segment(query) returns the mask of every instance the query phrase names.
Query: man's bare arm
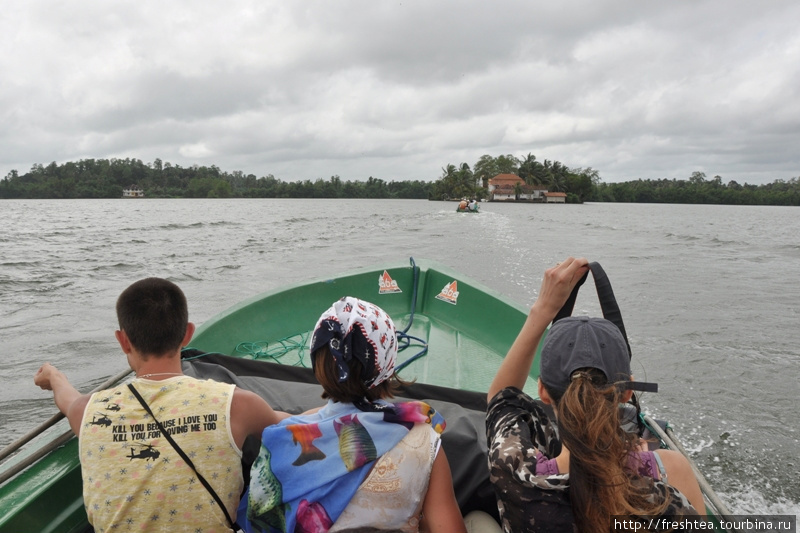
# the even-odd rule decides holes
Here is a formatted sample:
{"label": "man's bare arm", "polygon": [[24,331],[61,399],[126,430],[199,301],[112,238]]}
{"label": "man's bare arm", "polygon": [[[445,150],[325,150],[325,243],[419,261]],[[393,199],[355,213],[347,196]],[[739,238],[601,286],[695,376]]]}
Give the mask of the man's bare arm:
{"label": "man's bare arm", "polygon": [[247,436],[252,435],[260,437],[264,428],[291,416],[290,414],[280,411],[273,410],[266,401],[255,393],[237,387],[234,392],[231,408],[231,431],[237,446],[241,448]]}
{"label": "man's bare arm", "polygon": [[44,390],[51,390],[57,407],[67,418],[74,433],[79,435],[84,412],[90,396],[82,394],[75,389],[63,373],[49,363],[44,363],[34,377],[34,383]]}

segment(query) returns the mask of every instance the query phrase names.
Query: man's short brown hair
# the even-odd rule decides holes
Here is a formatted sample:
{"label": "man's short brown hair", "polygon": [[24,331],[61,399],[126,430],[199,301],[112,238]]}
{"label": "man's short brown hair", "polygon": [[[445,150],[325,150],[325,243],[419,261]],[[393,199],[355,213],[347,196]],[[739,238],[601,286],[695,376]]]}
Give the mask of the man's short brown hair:
{"label": "man's short brown hair", "polygon": [[120,328],[126,335],[135,349],[145,356],[160,356],[179,349],[187,331],[188,319],[188,308],[185,296],[179,287],[173,283],[164,279],[152,277],[135,282],[122,292],[116,303],[116,310]]}

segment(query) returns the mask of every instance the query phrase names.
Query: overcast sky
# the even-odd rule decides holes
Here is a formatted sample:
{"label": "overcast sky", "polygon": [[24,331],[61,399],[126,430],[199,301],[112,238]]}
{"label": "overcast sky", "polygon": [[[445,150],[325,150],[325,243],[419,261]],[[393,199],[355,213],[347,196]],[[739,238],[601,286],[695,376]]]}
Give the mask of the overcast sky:
{"label": "overcast sky", "polygon": [[157,158],[182,166],[215,164],[223,170],[274,176],[285,181],[340,176],[344,179],[435,180],[447,163],[473,165],[483,154],[524,156],[529,153],[573,167],[594,167],[605,182],[666,178],[686,179],[695,171],[753,184],[800,177],[800,1],[738,0],[435,1],[138,0],[6,0],[0,13],[0,179],[13,169],[25,174],[33,165],[93,158],[137,158],[149,163]]}

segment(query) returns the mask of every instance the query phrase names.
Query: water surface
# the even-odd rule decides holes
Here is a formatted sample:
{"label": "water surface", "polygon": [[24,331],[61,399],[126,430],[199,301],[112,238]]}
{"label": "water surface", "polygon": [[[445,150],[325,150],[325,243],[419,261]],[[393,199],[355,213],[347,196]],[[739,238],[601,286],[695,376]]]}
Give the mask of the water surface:
{"label": "water surface", "polygon": [[[147,276],[163,276],[181,285],[190,302],[190,319],[199,324],[243,298],[290,283],[415,257],[439,261],[527,306],[535,300],[544,270],[571,254],[600,262],[613,283],[633,349],[635,375],[659,383],[661,392],[643,397],[645,409],[668,420],[734,513],[800,513],[800,460],[797,424],[800,347],[800,294],[796,272],[800,262],[800,212],[798,208],[624,204],[546,205],[487,203],[478,214],[455,214],[455,204],[407,200],[132,200],[0,201],[0,423],[0,445],[8,444],[55,412],[50,396],[32,385],[32,375],[44,360],[58,365],[81,390],[88,390],[125,367],[125,359],[113,338],[115,297],[131,282]],[[586,285],[575,312],[597,314],[596,298]]]}

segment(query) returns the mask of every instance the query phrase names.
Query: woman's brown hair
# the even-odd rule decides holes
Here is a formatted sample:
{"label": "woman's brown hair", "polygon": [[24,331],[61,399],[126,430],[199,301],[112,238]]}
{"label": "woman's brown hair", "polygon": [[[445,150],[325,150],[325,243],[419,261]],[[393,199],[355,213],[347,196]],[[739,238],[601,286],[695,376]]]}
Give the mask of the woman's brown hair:
{"label": "woman's brown hair", "polygon": [[322,346],[311,354],[315,377],[323,388],[322,399],[332,399],[337,402],[354,403],[364,398],[371,402],[380,399],[393,398],[401,386],[409,384],[395,375],[370,389],[364,384],[363,367],[357,360],[353,359],[348,362],[349,374],[348,379],[343,382],[338,382],[338,369],[335,358],[331,354],[327,346]]}
{"label": "woman's brown hair", "polygon": [[586,533],[607,533],[613,516],[652,516],[664,512],[669,504],[668,500],[652,501],[651,483],[644,483],[642,478],[628,467],[629,456],[638,446],[638,436],[624,431],[621,426],[619,405],[623,394],[613,383],[609,384],[601,371],[593,368],[585,368],[574,371],[569,387],[559,396],[547,391],[555,401],[558,427],[562,443],[570,451],[569,466],[569,491],[571,504],[578,531]]}

